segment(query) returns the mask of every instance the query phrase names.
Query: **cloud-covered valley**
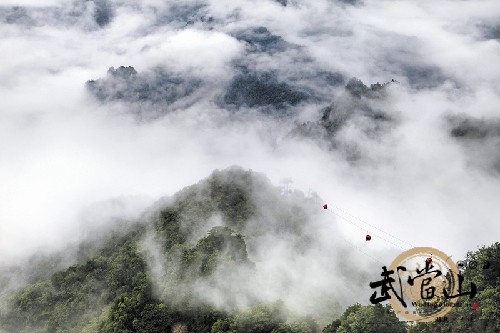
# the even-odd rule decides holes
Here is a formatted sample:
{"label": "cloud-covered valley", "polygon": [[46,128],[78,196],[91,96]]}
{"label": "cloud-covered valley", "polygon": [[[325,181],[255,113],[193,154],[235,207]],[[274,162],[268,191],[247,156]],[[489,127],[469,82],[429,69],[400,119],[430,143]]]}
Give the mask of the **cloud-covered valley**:
{"label": "cloud-covered valley", "polygon": [[[104,229],[110,220],[137,220],[152,203],[208,176],[215,170],[236,165],[265,174],[277,187],[285,182],[309,195],[314,192],[324,200],[416,246],[433,246],[458,259],[468,250],[500,240],[500,160],[500,43],[499,34],[500,4],[496,1],[364,1],[303,0],[171,1],[146,0],[8,1],[0,5],[0,263],[8,264],[35,253],[64,249],[68,244],[78,242],[87,229]],[[333,252],[347,249],[356,246],[389,263],[404,244],[364,240],[365,234],[377,230],[360,230],[331,215],[317,220],[325,230],[338,230],[351,244],[332,235],[333,245],[323,233],[310,273],[321,275],[322,266]],[[379,265],[366,258],[359,263],[378,272]],[[270,257],[286,256],[277,246]],[[263,266],[271,263],[261,258]]]}

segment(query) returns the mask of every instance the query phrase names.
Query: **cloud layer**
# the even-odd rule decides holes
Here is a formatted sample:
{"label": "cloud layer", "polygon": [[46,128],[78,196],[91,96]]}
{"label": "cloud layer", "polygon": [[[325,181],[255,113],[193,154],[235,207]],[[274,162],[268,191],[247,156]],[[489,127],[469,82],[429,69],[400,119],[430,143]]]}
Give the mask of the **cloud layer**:
{"label": "cloud layer", "polygon": [[[500,188],[499,163],[500,47],[497,24],[500,11],[498,1],[399,1],[254,1],[157,1],[97,0],[93,1],[8,2],[0,7],[0,76],[0,243],[1,261],[9,262],[37,251],[57,249],[79,239],[85,227],[105,225],[109,218],[134,218],[161,196],[172,194],[210,174],[213,169],[236,165],[266,173],[275,184],[290,177],[293,188],[316,192],[327,201],[415,245],[437,247],[457,259],[478,246],[498,241]],[[374,240],[368,244],[363,240],[366,232],[336,219],[345,237],[369,252],[393,249],[393,244]],[[327,258],[318,253],[318,263]]]}

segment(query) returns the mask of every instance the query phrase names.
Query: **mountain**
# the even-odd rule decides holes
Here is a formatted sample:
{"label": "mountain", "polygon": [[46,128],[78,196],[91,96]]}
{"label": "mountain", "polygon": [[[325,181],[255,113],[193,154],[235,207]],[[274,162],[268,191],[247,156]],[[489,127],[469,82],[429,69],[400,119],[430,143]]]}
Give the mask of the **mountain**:
{"label": "mountain", "polygon": [[[390,306],[353,304],[341,313],[343,307],[358,301],[355,294],[356,288],[370,292],[367,279],[374,275],[363,270],[361,259],[351,260],[352,249],[343,249],[332,229],[325,228],[318,212],[323,212],[319,198],[273,186],[264,175],[236,167],[216,171],[207,178],[178,192],[174,196],[161,199],[136,222],[121,225],[99,238],[81,245],[71,265],[63,267],[65,254],[56,254],[52,257],[39,257],[32,260],[28,282],[12,290],[6,288],[16,275],[3,271],[0,283],[0,332],[66,332],[154,332],[243,332],[301,333],[390,332],[442,332],[445,326],[448,332],[478,331],[493,332],[499,327],[497,312],[499,299],[500,243],[468,253],[467,261],[478,264],[465,267],[466,284],[472,281],[478,285],[478,299],[461,301],[461,305],[450,312],[451,322],[423,324],[408,326],[397,318]],[[481,311],[471,307],[476,302],[481,303]],[[342,302],[342,292],[347,290],[349,297]]]}
{"label": "mountain", "polygon": [[[250,282],[257,271],[256,264],[250,257],[258,258],[270,246],[278,245],[281,238],[288,252],[298,258],[307,254],[316,236],[310,220],[312,206],[317,199],[298,192],[283,194],[262,175],[235,167],[220,171],[216,171],[208,178],[179,192],[171,198],[162,199],[146,213],[140,222],[113,231],[102,240],[88,244],[80,251],[77,262],[68,267],[34,277],[29,284],[15,290],[2,308],[0,328],[7,332],[168,332],[185,327],[189,332],[207,332],[219,320],[227,320],[232,310],[246,306],[253,307],[248,315],[240,313],[238,318],[244,321],[255,311],[269,320],[268,327],[284,322],[286,306],[277,300],[265,299]],[[283,258],[283,264],[289,259]]]}

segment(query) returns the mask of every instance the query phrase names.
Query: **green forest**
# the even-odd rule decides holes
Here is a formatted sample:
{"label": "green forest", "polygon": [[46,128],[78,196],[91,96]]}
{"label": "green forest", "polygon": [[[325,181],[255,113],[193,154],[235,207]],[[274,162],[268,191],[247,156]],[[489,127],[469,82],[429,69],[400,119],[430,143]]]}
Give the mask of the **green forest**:
{"label": "green forest", "polygon": [[[478,293],[473,299],[461,298],[457,307],[447,314],[447,321],[412,324],[401,321],[387,304],[368,305],[354,304],[328,319],[326,326],[314,313],[304,316],[291,313],[279,298],[270,303],[256,299],[247,307],[220,308],[196,298],[192,286],[202,282],[210,284],[215,275],[235,279],[252,273],[256,265],[248,256],[248,244],[256,234],[275,233],[298,236],[291,239],[297,248],[306,247],[312,241],[306,222],[308,213],[302,208],[284,201],[277,188],[273,188],[264,176],[248,171],[233,168],[225,171],[216,171],[208,178],[179,192],[167,204],[160,204],[145,219],[120,230],[115,230],[102,239],[82,246],[77,262],[63,270],[52,271],[50,259],[43,264],[47,271],[33,275],[28,284],[16,289],[3,292],[5,300],[1,303],[0,332],[40,333],[44,332],[73,333],[181,332],[296,333],[406,332],[411,333],[452,332],[500,332],[500,242],[468,253],[465,259],[477,262],[477,268],[466,267],[464,272],[465,284],[476,283]],[[159,280],[148,267],[148,259],[142,245],[148,235],[159,245],[165,268]],[[258,206],[264,202],[276,209],[275,221],[283,221],[274,225],[259,222]],[[213,226],[208,222],[215,213],[221,214],[222,225]],[[472,303],[480,303],[480,308],[474,309]],[[255,199],[255,193],[263,193],[259,198]],[[487,261],[490,267],[482,269]]]}

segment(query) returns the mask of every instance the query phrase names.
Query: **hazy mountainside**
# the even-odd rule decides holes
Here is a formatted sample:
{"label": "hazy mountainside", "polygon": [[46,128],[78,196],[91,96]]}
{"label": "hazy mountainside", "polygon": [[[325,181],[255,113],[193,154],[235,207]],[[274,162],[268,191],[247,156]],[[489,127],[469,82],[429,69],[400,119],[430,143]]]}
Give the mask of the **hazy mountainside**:
{"label": "hazy mountainside", "polygon": [[[58,271],[47,277],[34,278],[32,283],[15,292],[9,299],[2,312],[1,327],[8,332],[166,332],[176,323],[185,324],[190,332],[207,332],[218,319],[226,319],[230,310],[242,305],[262,307],[258,311],[266,314],[265,325],[272,328],[285,320],[285,307],[277,303],[269,308],[261,304],[264,300],[248,281],[255,272],[255,263],[250,260],[248,251],[257,259],[269,247],[278,245],[278,239],[266,245],[261,245],[278,236],[286,245],[289,254],[298,258],[307,254],[313,246],[316,231],[309,219],[312,199],[300,193],[290,193],[285,197],[262,176],[236,168],[214,173],[207,179],[183,190],[147,214],[144,222],[133,226],[126,232],[114,232],[102,246],[85,251],[90,254],[67,269]],[[241,313],[239,320],[250,320]]]}
{"label": "hazy mountainside", "polygon": [[297,126],[289,135],[293,137],[299,136],[313,139],[321,145],[328,149],[337,149],[344,152],[347,158],[351,160],[355,159],[359,157],[359,151],[352,140],[347,141],[338,138],[338,134],[344,129],[350,127],[354,127],[360,132],[360,136],[365,136],[371,140],[376,140],[391,131],[391,126],[394,126],[397,120],[384,109],[384,103],[387,96],[387,88],[392,84],[397,84],[395,80],[382,84],[378,83],[367,86],[360,80],[355,78],[351,78],[344,87],[344,91],[335,99],[333,103],[323,109],[321,113],[321,118],[315,121],[311,121],[305,122]]}
{"label": "hazy mountainside", "polygon": [[[32,277],[31,283],[15,291],[2,302],[0,332],[131,332],[317,332],[329,322],[322,332],[406,332],[405,322],[400,322],[388,306],[370,306],[352,305],[340,318],[339,303],[332,297],[338,293],[327,289],[319,290],[330,298],[328,302],[313,293],[308,295],[309,303],[319,305],[311,308],[309,317],[290,310],[286,293],[300,293],[293,279],[296,274],[301,284],[321,283],[322,275],[310,281],[295,270],[303,271],[300,262],[307,258],[307,269],[314,269],[314,261],[322,258],[313,256],[322,229],[311,218],[320,202],[316,196],[308,197],[299,192],[284,193],[270,184],[262,175],[236,168],[215,172],[208,178],[179,192],[173,197],[161,201],[145,215],[141,223],[109,235],[104,243],[85,250],[76,264],[49,274]],[[441,332],[473,331],[498,332],[498,314],[500,263],[500,243],[490,247],[468,255],[482,267],[489,261],[488,270],[465,269],[466,283],[473,280],[478,286],[478,300],[465,300],[462,307],[453,310],[451,322],[412,326],[409,332]],[[348,259],[336,263],[336,274],[325,278],[339,281],[338,289],[349,288],[349,282],[338,278],[350,271],[354,286],[366,289],[368,284],[361,269],[350,266]],[[277,284],[289,284],[293,288],[276,290],[278,297],[270,297],[260,289],[271,287],[254,278],[263,272],[266,280],[276,279],[280,274],[286,277]],[[283,247],[285,251],[269,262],[262,258],[276,256],[271,249]],[[481,302],[481,311],[471,310],[471,302]],[[262,270],[263,263],[277,266],[277,270]],[[341,251],[331,255],[348,256]]]}
{"label": "hazy mountainside", "polygon": [[[0,96],[0,333],[161,332],[301,333],[399,332],[500,332],[500,243],[467,254],[477,265],[464,267],[465,285],[473,281],[479,290],[474,299],[461,298],[446,322],[406,325],[386,305],[366,306],[373,292],[369,285],[406,245],[432,246],[454,255],[453,261],[480,245],[496,243],[500,230],[500,120],[498,109],[500,102],[500,0],[419,1],[359,0],[185,0],[10,0],[0,2],[1,85]],[[265,172],[267,176],[237,167],[214,171],[232,164]],[[288,190],[291,181],[298,188],[310,193]],[[284,179],[284,187],[273,186],[272,182]],[[152,203],[166,193],[173,195]]]}

